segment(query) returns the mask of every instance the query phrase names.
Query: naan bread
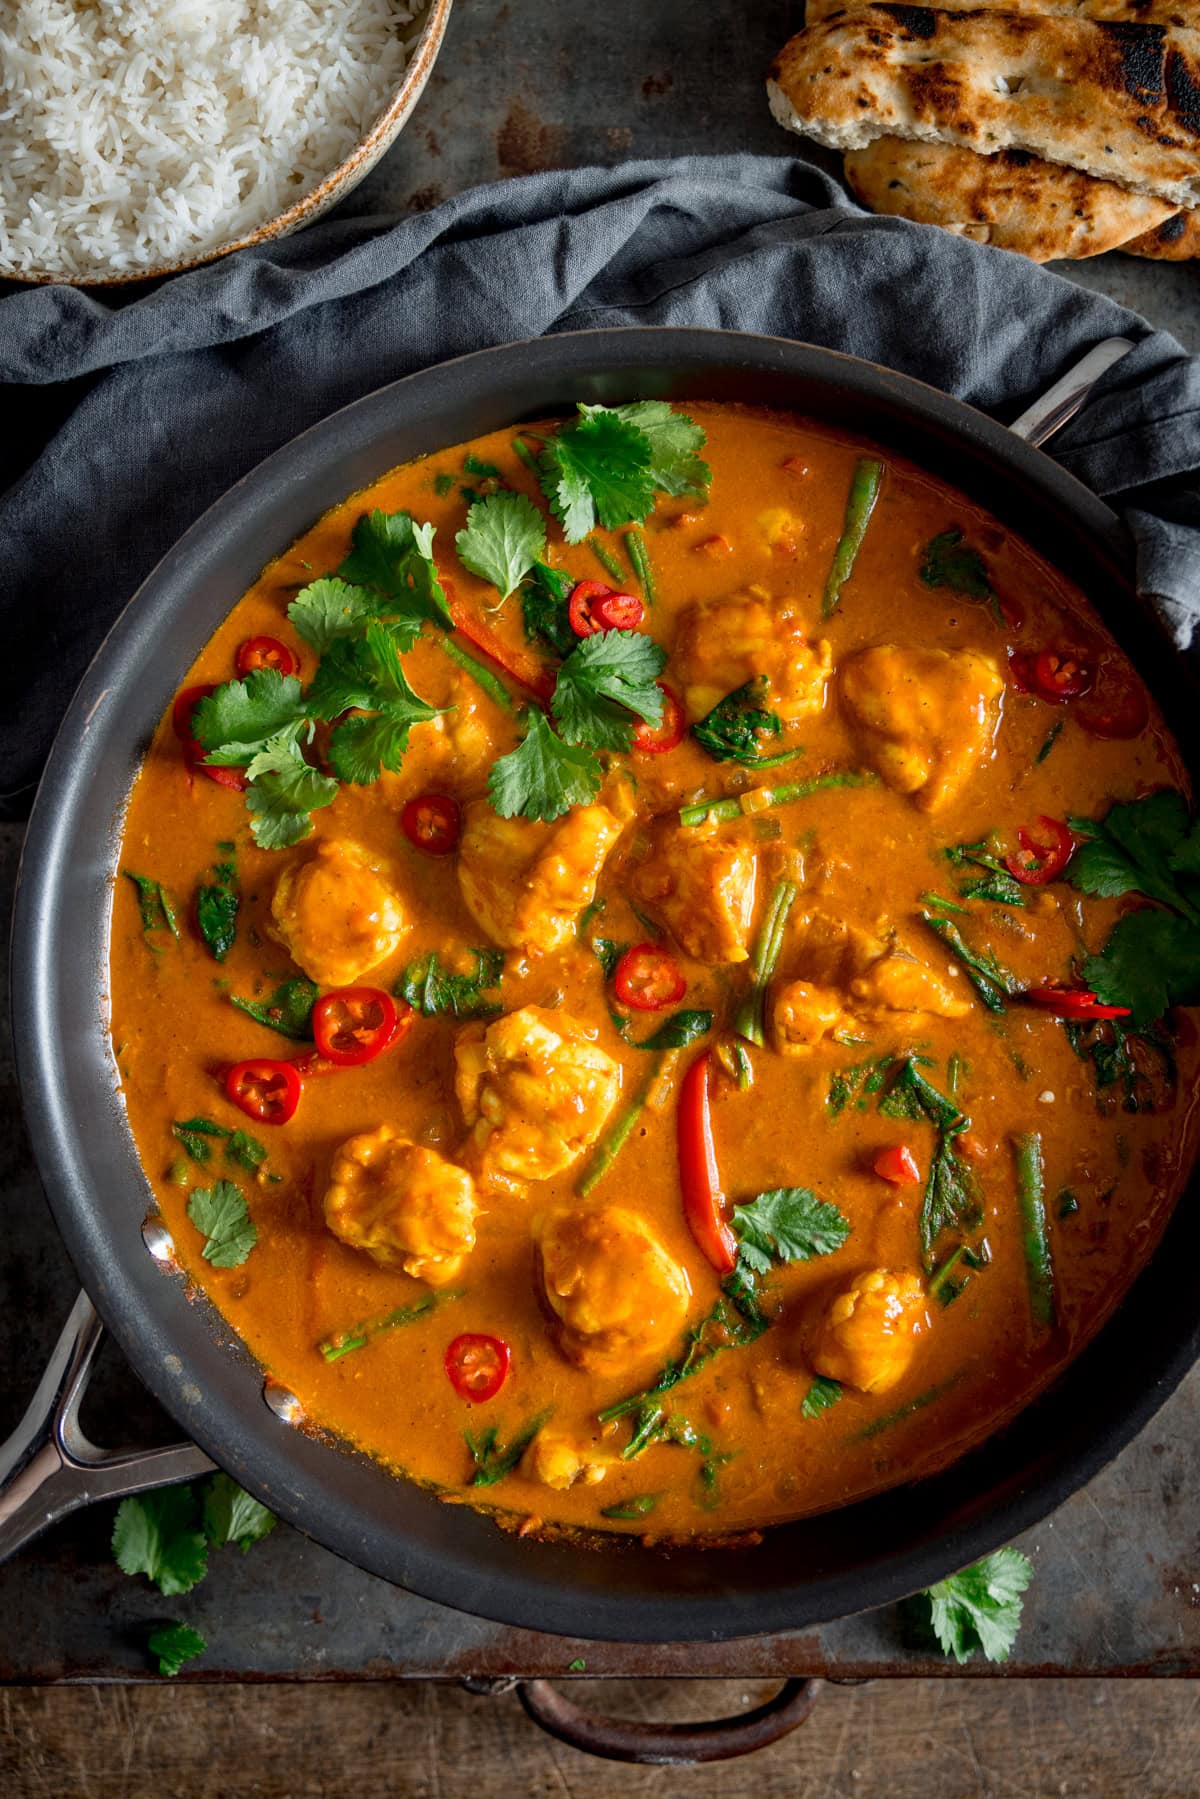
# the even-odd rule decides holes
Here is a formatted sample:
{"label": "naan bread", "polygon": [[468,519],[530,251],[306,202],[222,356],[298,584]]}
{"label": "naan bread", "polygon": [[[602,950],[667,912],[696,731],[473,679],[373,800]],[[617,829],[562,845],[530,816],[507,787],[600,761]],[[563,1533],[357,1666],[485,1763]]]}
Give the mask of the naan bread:
{"label": "naan bread", "polygon": [[1200,213],[1194,211],[1177,213],[1156,228],[1119,246],[1123,252],[1144,258],[1178,261],[1200,258]]}
{"label": "naan bread", "polygon": [[[1200,29],[1200,0],[998,0],[993,10],[1009,13],[1109,21],[1131,21],[1169,25],[1189,29]],[[807,0],[804,23],[807,27],[841,12],[851,13],[863,11],[874,0]],[[937,11],[965,12],[978,10],[981,0],[938,0]]]}
{"label": "naan bread", "polygon": [[1180,215],[1169,202],[1127,190],[1016,149],[985,156],[955,145],[914,143],[885,136],[845,156],[845,174],[856,197],[872,211],[939,226],[966,237],[1024,254],[1037,262],[1060,258],[1083,259],[1110,251]]}
{"label": "naan bread", "polygon": [[953,144],[987,153],[1019,148],[1184,208],[1200,205],[1200,33],[1166,27],[984,12],[953,13],[906,5],[872,5],[807,28],[786,44],[767,79],[771,108],[780,124],[838,150],[860,150],[880,136]]}

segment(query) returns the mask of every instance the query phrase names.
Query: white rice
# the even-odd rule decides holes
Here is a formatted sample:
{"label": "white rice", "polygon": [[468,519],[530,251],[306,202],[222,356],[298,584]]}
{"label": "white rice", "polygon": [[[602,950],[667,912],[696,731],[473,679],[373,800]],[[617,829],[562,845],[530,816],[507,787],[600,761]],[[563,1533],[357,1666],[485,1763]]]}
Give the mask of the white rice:
{"label": "white rice", "polygon": [[0,271],[88,276],[122,274],[192,259],[240,237],[284,211],[330,175],[360,141],[395,91],[423,22],[424,0],[0,0]]}

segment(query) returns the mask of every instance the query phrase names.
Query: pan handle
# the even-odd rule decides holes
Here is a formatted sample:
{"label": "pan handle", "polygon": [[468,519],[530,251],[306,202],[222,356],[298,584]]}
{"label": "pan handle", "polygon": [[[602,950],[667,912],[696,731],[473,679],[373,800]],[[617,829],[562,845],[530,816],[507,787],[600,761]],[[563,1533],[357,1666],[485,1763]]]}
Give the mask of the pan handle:
{"label": "pan handle", "polygon": [[0,1561],[6,1560],[65,1515],[81,1506],[175,1483],[210,1471],[215,1465],[197,1446],[187,1443],[141,1451],[110,1452],[95,1447],[82,1431],[78,1414],[104,1328],[86,1293],[80,1292],[26,1413],[11,1436],[0,1447]]}
{"label": "pan handle", "polygon": [[1103,374],[1137,346],[1131,341],[1123,337],[1113,337],[1100,342],[1011,423],[1008,429],[1035,447],[1042,447],[1082,409]]}
{"label": "pan handle", "polygon": [[658,1766],[683,1766],[735,1758],[769,1746],[808,1721],[823,1683],[811,1678],[788,1678],[768,1701],[743,1715],[684,1724],[666,1724],[596,1715],[569,1699],[544,1678],[518,1682],[517,1695],[528,1716],[552,1736],[585,1753],[613,1761]]}

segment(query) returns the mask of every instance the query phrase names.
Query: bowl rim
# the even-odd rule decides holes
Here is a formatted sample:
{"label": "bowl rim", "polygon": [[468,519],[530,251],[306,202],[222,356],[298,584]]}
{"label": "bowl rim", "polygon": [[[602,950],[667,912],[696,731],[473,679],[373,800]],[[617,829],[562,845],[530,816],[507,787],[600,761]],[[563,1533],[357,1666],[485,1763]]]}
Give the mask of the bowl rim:
{"label": "bowl rim", "polygon": [[[284,445],[209,508],[149,575],[101,645],[66,714],[35,802],[21,865],[13,930],[13,1017],[17,1068],[30,1136],[56,1221],[94,1302],[137,1374],[202,1448],[273,1510],[353,1562],[425,1597],[508,1625],[618,1641],[719,1640],[789,1631],[892,1602],[962,1566],[1040,1520],[1109,1461],[1153,1415],[1200,1354],[1200,1328],[1187,1281],[1200,1241],[1200,1209],[1179,1200],[1154,1253],[1105,1324],[1059,1379],[1001,1429],[934,1476],[769,1532],[784,1566],[768,1550],[677,1548],[658,1558],[617,1537],[600,1550],[509,1537],[484,1513],[444,1504],[369,1458],[291,1430],[262,1405],[262,1373],[209,1302],[197,1303],[133,1240],[151,1194],[130,1136],[95,1147],[82,1126],[76,1090],[86,1093],[93,1120],[122,1118],[109,1065],[86,1071],[87,1033],[105,1037],[102,1009],[71,990],[72,971],[104,991],[109,907],[98,934],[72,901],[72,888],[107,895],[125,808],[97,813],[106,736],[121,746],[107,786],[127,792],[161,708],[150,656],[156,646],[179,677],[243,590],[230,577],[215,599],[207,566],[267,516],[275,554],[298,534],[289,519],[315,480],[351,493],[365,461],[378,475],[397,461],[383,446],[449,410],[496,411],[513,426],[539,408],[512,395],[535,388],[597,399],[661,392],[685,370],[695,396],[723,376],[735,387],[790,378],[834,389],[841,405],[888,408],[915,433],[940,434],[958,465],[990,463],[1051,520],[1061,514],[1098,573],[1128,605],[1129,545],[1111,510],[1064,470],[983,414],[911,378],[823,348],[734,332],[680,328],[622,328],[565,334],[477,352],[408,376],[343,408]],[[104,1219],[105,1193],[125,1173],[136,1183],[118,1225]],[[1099,1420],[1088,1402],[1099,1390],[1107,1402]],[[909,1534],[889,1543],[901,1518]]]}
{"label": "bowl rim", "polygon": [[41,270],[12,271],[0,265],[0,280],[30,287],[53,285],[82,288],[126,287],[163,279],[203,267],[245,249],[286,236],[323,214],[362,179],[392,144],[417,105],[441,48],[454,0],[424,0],[426,17],[398,86],[366,131],[337,166],[316,185],[281,212],[238,237],[177,262],[121,273],[71,274]]}

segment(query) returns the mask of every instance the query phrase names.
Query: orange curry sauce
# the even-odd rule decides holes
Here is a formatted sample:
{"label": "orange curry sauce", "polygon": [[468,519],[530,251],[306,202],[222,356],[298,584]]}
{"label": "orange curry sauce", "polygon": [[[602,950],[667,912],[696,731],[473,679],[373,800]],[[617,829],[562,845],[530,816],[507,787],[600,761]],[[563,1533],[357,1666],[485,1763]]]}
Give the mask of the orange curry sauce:
{"label": "orange curry sauce", "polygon": [[[389,883],[403,919],[394,953],[356,979],[390,991],[406,967],[435,949],[451,971],[493,942],[478,920],[512,882],[538,880],[536,849],[551,828],[519,826],[529,834],[532,874],[515,874],[511,850],[489,878],[485,843],[475,913],[464,900],[456,854],[422,855],[398,820],[412,797],[431,791],[474,802],[518,737],[525,693],[510,681],[515,706],[503,709],[426,632],[404,664],[413,689],[455,711],[415,728],[400,773],[338,791],[302,843],[257,849],[240,792],[188,772],[168,712],[151,745],[129,805],[121,868],[160,882],[179,906],[180,937],[144,932],[131,882],[118,879],[111,932],[112,1041],[131,1128],[150,1184],[188,1272],[270,1372],[301,1398],[309,1421],[381,1458],[398,1472],[515,1518],[657,1536],[724,1535],[830,1507],[943,1466],[1030,1399],[1082,1346],[1114,1307],[1158,1237],[1193,1158],[1197,1051],[1180,1034],[1178,1080],[1150,1111],[1123,1109],[1120,1084],[1100,1092],[1060,1020],[1019,1000],[989,1012],[951,951],[920,919],[929,891],[951,898],[975,869],[951,866],[943,852],[994,835],[1001,856],[1043,815],[1101,817],[1113,802],[1167,785],[1188,789],[1178,752],[1152,705],[1149,725],[1129,740],[1085,730],[1074,702],[1052,705],[1019,688],[1007,663],[1013,649],[1066,645],[1124,681],[1126,665],[1084,600],[1024,545],[979,508],[889,453],[878,503],[838,607],[822,621],[821,598],[856,461],[865,452],[848,436],[803,420],[734,406],[694,404],[713,475],[708,503],[662,496],[644,528],[657,591],[641,626],[669,653],[664,680],[699,708],[745,679],[753,621],[705,668],[686,609],[734,595],[829,648],[815,703],[762,753],[804,746],[769,773],[714,759],[690,735],[667,753],[611,760],[626,767],[620,829],[593,894],[586,868],[565,872],[572,926],[566,943],[547,953],[506,944],[500,1004],[572,1020],[615,1066],[620,1095],[601,1119],[606,1136],[657,1071],[622,1153],[586,1197],[593,1146],[546,1180],[478,1180],[475,1242],[441,1299],[411,1323],[367,1332],[366,1345],[327,1361],[319,1347],[434,1290],[327,1227],[323,1203],[342,1143],[386,1125],[477,1175],[485,1125],[469,1132],[455,1087],[455,1041],[488,1026],[417,1015],[404,1039],[369,1064],[306,1078],[296,1115],[281,1127],[246,1119],[227,1099],[219,1072],[238,1060],[303,1058],[309,1046],[286,1040],[230,1003],[253,1000],[302,972],[273,932],[272,899],[281,876],[323,844],[350,839]],[[627,1418],[602,1425],[597,1414],[653,1382],[720,1298],[720,1277],[689,1231],[682,1209],[676,1122],[682,1081],[705,1045],[724,1214],[767,1190],[799,1186],[834,1204],[850,1226],[842,1247],[779,1267],[758,1283],[768,1328],[751,1344],[730,1345],[660,1398],[684,1440],[624,1460]],[[370,508],[406,511],[437,526],[435,555],[460,604],[517,652],[555,663],[523,630],[520,593],[496,611],[497,596],[453,552],[468,503],[463,446],[389,473],[308,531],[235,604],[186,683],[232,680],[244,640],[266,634],[288,644],[311,680],[315,653],[293,632],[286,607],[305,583],[337,568]],[[744,959],[712,959],[702,878],[690,923],[655,905],[645,866],[673,856],[655,836],[699,795],[740,794],[834,769],[876,770],[885,776],[698,830],[747,854],[756,876]],[[1123,902],[1086,898],[1062,879],[1026,888],[1024,908],[962,898],[951,918],[1026,985],[1072,978],[1072,960],[1102,944]],[[983,1201],[981,1225],[944,1237],[925,1268],[917,1230],[937,1132],[928,1120],[879,1109],[900,1057],[917,1054],[926,1078],[971,1118],[961,1146]],[[624,1331],[592,1356],[586,1337],[565,1335],[544,1291],[536,1247],[548,1216],[569,1240],[580,1220],[617,1206],[644,1227],[683,1284],[684,1301],[662,1305],[662,1270],[596,1231],[577,1276]],[[688,983],[682,1007],[712,1010],[713,1030],[661,1062],[635,1046],[670,1014],[621,1010],[593,944],[647,942],[654,930]],[[849,659],[872,645],[914,655],[915,731],[934,735],[941,770],[964,761],[933,808],[903,761],[911,745],[864,725],[873,699]],[[732,1017],[749,986],[751,950],[779,878],[797,884],[765,1015],[766,1047],[746,1046],[751,1085],[739,1086]],[[1013,1140],[1040,1132],[1057,1323],[1034,1319],[1024,1250]],[[203,1259],[188,1194],[223,1178],[240,1185],[257,1229],[257,1243],[239,1267],[215,1268]],[[984,558],[1005,613],[919,577],[925,546],[956,527]],[[837,1356],[837,1297],[873,1269],[908,1294],[903,1314]],[[235,862],[240,895],[236,941],[219,964],[199,938],[188,901],[216,863]],[[502,1338],[512,1357],[495,1397],[475,1404],[458,1393],[443,1367],[449,1343],[464,1332]],[[975,652],[997,673],[978,746],[954,710],[966,701],[942,676],[923,689],[928,651]],[[246,1129],[268,1152],[255,1173],[224,1153],[228,1138],[213,1137],[204,1165],[189,1159],[172,1126],[197,1117]],[[544,1449],[486,1488],[472,1485],[467,1433],[503,1449],[541,1418]],[[505,485],[544,503],[507,430],[467,446]],[[887,1008],[878,958],[945,997],[953,1015]],[[610,581],[587,542],[567,546],[550,520],[548,560],[575,579]],[[895,1186],[873,1170],[888,1146],[908,1146],[921,1178]],[[779,1053],[788,982],[806,984],[792,997],[811,1040]],[[815,1373],[839,1374],[840,1398],[816,1415],[804,1415]],[[932,1293],[935,1269],[963,1239],[987,1262],[958,1264]],[[624,562],[623,532],[598,532],[598,541]],[[882,1064],[884,1087],[854,1070]]]}

